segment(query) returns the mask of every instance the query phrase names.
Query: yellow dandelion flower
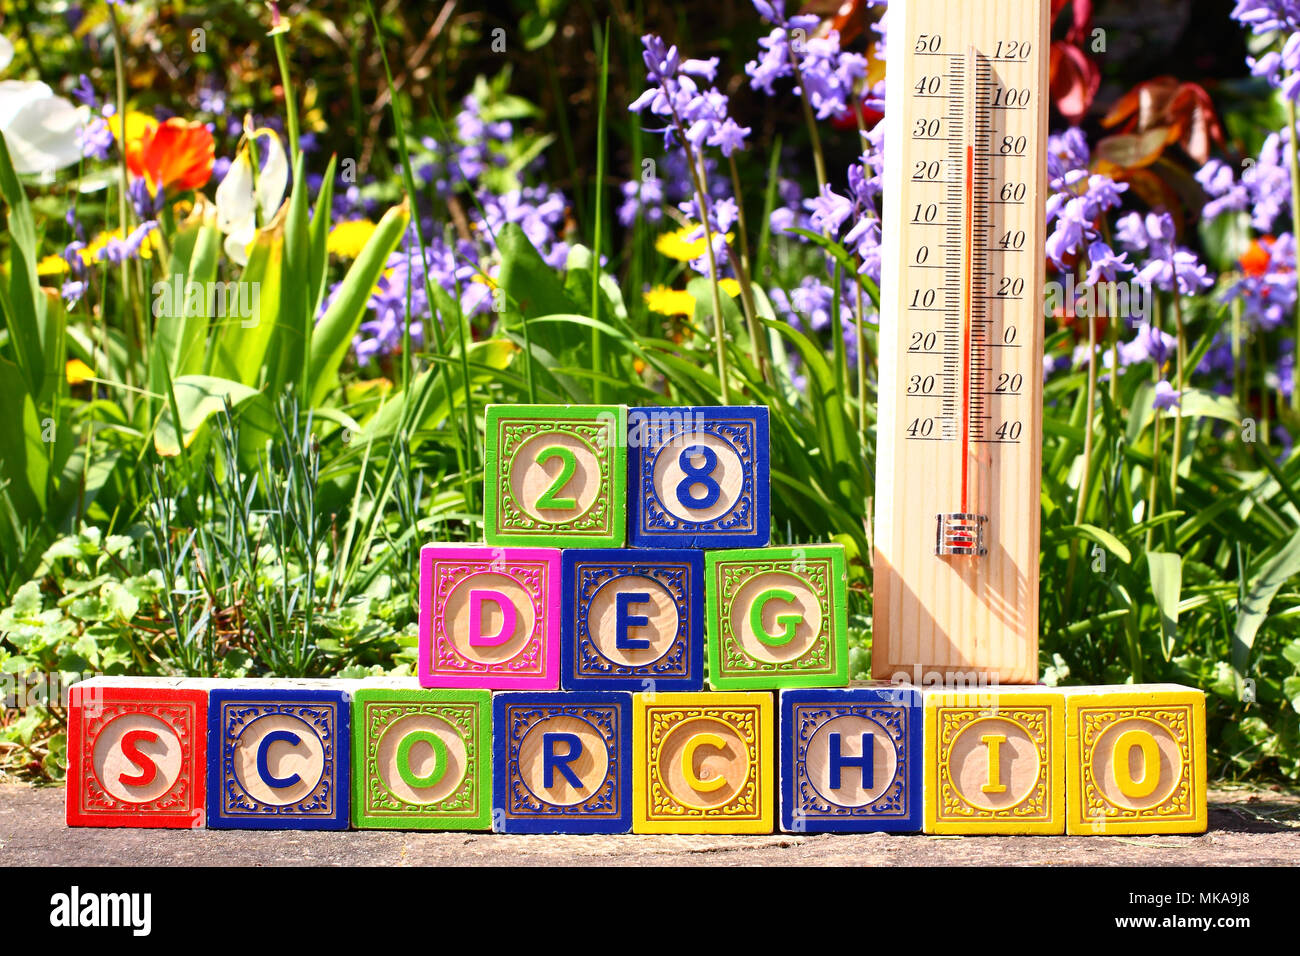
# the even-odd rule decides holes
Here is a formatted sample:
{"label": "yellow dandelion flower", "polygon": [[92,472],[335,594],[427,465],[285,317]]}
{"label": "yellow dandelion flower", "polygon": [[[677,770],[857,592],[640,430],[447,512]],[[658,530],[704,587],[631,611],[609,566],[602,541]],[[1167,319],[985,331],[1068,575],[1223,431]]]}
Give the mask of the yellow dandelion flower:
{"label": "yellow dandelion flower", "polygon": [[68,271],[68,266],[65,260],[60,255],[54,254],[50,254],[41,259],[38,263],[37,270],[38,276],[54,276],[62,274]]}
{"label": "yellow dandelion flower", "polygon": [[[687,262],[705,256],[706,248],[703,232],[693,241],[687,238],[701,228],[695,224],[689,224],[681,229],[671,232],[661,234],[656,240],[655,245],[656,250],[667,257],[679,261]],[[726,243],[730,243],[734,234],[729,232],[725,236]]]}
{"label": "yellow dandelion flower", "polygon": [[645,293],[644,298],[647,305],[654,312],[665,315],[681,315],[687,317],[692,317],[694,310],[694,297],[689,293],[683,290],[676,290],[660,285]]}
{"label": "yellow dandelion flower", "polygon": [[74,358],[66,361],[65,374],[68,384],[75,385],[83,383],[94,377],[94,371],[80,359]]}
{"label": "yellow dandelion flower", "polygon": [[736,279],[728,278],[720,279],[718,284],[721,291],[733,299],[740,294],[740,284]]}
{"label": "yellow dandelion flower", "polygon": [[333,226],[327,238],[327,250],[329,254],[348,259],[354,259],[358,257],[377,227],[374,223],[364,219],[338,223]]}

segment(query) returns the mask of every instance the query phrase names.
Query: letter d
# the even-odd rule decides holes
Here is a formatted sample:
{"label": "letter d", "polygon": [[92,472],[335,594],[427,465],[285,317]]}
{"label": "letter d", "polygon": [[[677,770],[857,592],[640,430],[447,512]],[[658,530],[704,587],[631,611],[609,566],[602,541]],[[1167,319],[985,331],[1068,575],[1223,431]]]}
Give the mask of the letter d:
{"label": "letter d", "polygon": [[[508,596],[498,590],[490,589],[471,589],[469,597],[469,645],[477,647],[495,647],[503,645],[514,637],[517,624],[517,611]],[[501,612],[503,618],[501,627],[497,634],[488,636],[482,634],[483,601],[489,601],[497,605]]]}

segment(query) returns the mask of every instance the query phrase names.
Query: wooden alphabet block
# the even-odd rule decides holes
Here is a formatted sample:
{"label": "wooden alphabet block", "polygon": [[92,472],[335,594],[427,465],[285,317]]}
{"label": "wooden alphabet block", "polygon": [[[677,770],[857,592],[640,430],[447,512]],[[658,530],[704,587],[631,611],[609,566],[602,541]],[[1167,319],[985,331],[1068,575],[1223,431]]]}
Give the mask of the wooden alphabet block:
{"label": "wooden alphabet block", "polygon": [[713,552],[706,555],[706,627],[710,687],[720,690],[845,686],[848,682],[846,575],[844,551],[841,545],[810,546]]}
{"label": "wooden alphabet block", "polygon": [[265,829],[348,830],[351,761],[349,693],[333,681],[285,681],[253,687],[220,687],[210,691],[208,715],[209,751],[208,755],[209,827],[227,829]]}
{"label": "wooden alphabet block", "polygon": [[501,693],[494,696],[495,752],[495,831],[510,833],[626,833],[631,825],[632,777],[630,760],[632,724],[631,695],[611,692],[558,693]]}
{"label": "wooden alphabet block", "polygon": [[771,693],[736,693],[662,694],[634,694],[633,761],[633,833],[715,833],[748,834],[771,833],[774,825],[774,705]]}
{"label": "wooden alphabet block", "polygon": [[1066,688],[1067,833],[1076,834],[1122,834],[1201,833],[1207,829],[1205,693],[1195,689],[1172,684]]}
{"label": "wooden alphabet block", "polygon": [[418,674],[422,687],[555,690],[559,685],[560,624],[560,550],[543,548],[496,548],[473,545],[430,545],[421,550]]}
{"label": "wooden alphabet block", "polygon": [[1058,689],[1028,685],[992,685],[980,689],[950,690],[938,687],[925,689],[924,798],[925,832],[949,834],[1061,834],[1065,831],[1064,694]]}
{"label": "wooden alphabet block", "polygon": [[492,739],[491,692],[484,690],[428,690],[363,687],[352,694],[352,825],[361,829],[490,830],[492,819]]}
{"label": "wooden alphabet block", "polygon": [[764,406],[727,407],[659,407],[632,409],[628,418],[629,506],[632,545],[646,548],[734,548],[766,546],[770,536],[769,410]]}
{"label": "wooden alphabet block", "polygon": [[489,405],[486,411],[485,488],[485,534],[488,544],[566,547],[623,547],[626,539],[627,454],[625,406]]}
{"label": "wooden alphabet block", "polygon": [[199,828],[205,823],[207,788],[205,784],[207,691],[184,687],[184,680],[163,678],[95,678],[75,684],[69,691],[68,758],[66,821],[69,826],[118,827]]}
{"label": "wooden alphabet block", "polygon": [[922,826],[922,798],[921,781],[923,712],[920,691],[910,687],[882,685],[849,689],[782,690],[780,696],[781,827],[788,832],[826,832],[919,831]]}
{"label": "wooden alphabet block", "polygon": [[699,551],[626,549],[622,550],[567,550],[563,552],[561,671],[563,688],[570,690],[693,691],[703,690],[704,626],[704,554]]}

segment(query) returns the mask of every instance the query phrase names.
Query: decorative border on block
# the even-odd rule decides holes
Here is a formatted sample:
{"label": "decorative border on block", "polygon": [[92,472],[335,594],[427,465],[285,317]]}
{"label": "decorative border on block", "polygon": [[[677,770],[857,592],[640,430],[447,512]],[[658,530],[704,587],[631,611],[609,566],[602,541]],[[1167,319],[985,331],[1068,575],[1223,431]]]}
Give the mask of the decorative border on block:
{"label": "decorative border on block", "polygon": [[[492,744],[491,693],[485,690],[408,691],[364,687],[353,695],[353,751],[352,824],[358,828],[488,830],[491,826],[491,796]],[[436,717],[458,732],[465,748],[465,768],[461,782],[454,791],[432,805],[409,803],[386,786],[379,771],[378,754],[385,736],[400,720],[412,716]]]}
{"label": "decorative border on block", "polygon": [[[210,793],[208,826],[212,828],[257,829],[348,829],[350,821],[350,706],[347,692],[327,690],[242,690],[235,688],[214,690],[210,693],[208,720],[210,744],[208,788]],[[310,793],[289,805],[271,805],[258,800],[239,783],[234,767],[234,754],[243,733],[258,719],[274,715],[288,715],[306,724],[322,744],[323,764],[322,776]]]}
{"label": "decorative border on block", "polygon": [[[494,782],[494,830],[509,833],[625,833],[631,827],[631,806],[632,700],[630,694],[613,692],[563,692],[551,694],[505,693],[494,695],[493,712],[495,729],[494,754],[497,767]],[[586,723],[606,747],[608,762],[605,775],[588,799],[571,805],[557,805],[541,799],[529,788],[518,765],[525,736],[537,725],[555,717],[569,717]]]}
{"label": "decorative border on block", "polygon": [[[704,554],[698,551],[629,549],[616,551],[565,551],[562,555],[563,574],[562,597],[564,612],[562,623],[562,685],[566,690],[681,691],[702,691],[704,680]],[[589,609],[600,590],[620,577],[642,576],[657,581],[669,594],[678,610],[678,629],[671,647],[657,660],[635,667],[611,660],[601,653],[590,633]]]}

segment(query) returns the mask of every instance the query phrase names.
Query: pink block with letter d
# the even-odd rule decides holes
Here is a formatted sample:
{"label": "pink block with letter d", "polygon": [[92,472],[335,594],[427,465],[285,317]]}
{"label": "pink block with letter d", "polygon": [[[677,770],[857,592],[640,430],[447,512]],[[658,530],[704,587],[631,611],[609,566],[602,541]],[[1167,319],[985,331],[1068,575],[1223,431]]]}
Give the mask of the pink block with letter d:
{"label": "pink block with letter d", "polygon": [[476,545],[429,545],[422,548],[419,602],[419,680],[422,687],[555,690],[559,688],[560,628],[560,550],[551,548],[499,547]]}

